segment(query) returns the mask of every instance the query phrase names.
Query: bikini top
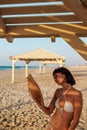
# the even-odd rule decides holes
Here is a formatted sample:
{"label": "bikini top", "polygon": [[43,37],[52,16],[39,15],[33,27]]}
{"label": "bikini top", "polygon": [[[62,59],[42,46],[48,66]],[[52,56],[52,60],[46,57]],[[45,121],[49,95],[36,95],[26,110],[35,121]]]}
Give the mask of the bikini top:
{"label": "bikini top", "polygon": [[[70,101],[67,101],[65,93],[61,96],[61,97],[56,100],[55,105],[56,108],[59,108],[60,112],[61,110],[61,115],[64,110],[67,112],[73,112],[73,108],[74,110],[73,105]],[[65,102],[64,107],[60,107],[59,105],[59,101],[62,96],[64,96],[65,100]],[[68,91],[70,89],[69,87]]]}

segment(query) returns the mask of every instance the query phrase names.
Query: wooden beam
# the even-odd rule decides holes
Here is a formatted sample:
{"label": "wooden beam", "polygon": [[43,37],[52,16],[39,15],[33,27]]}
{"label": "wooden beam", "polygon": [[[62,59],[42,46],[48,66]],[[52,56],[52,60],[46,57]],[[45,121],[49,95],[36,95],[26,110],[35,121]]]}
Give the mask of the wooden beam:
{"label": "wooden beam", "polygon": [[79,37],[87,37],[87,33],[83,34],[75,34]]}
{"label": "wooden beam", "polygon": [[87,27],[85,26],[83,25],[85,24],[67,24],[63,25],[65,24],[60,24],[54,25],[50,24],[52,25],[37,25],[23,26],[11,26],[7,27],[7,34],[10,35],[16,36],[19,35],[26,35],[24,36],[28,35],[31,36],[37,34],[40,36],[46,35],[46,34],[50,35],[54,34],[55,35],[61,33],[73,34],[71,33],[80,34],[87,34]]}
{"label": "wooden beam", "polygon": [[54,34],[57,33],[65,33],[70,34],[74,33],[77,34],[81,34],[79,33],[83,34],[87,33],[87,26],[84,26],[84,24],[52,24],[48,25],[39,25],[39,27],[43,27],[40,29],[44,28],[42,29],[48,29],[46,30],[50,32],[50,29]]}
{"label": "wooden beam", "polygon": [[15,7],[5,8],[7,7],[3,8],[0,8],[0,11],[2,15],[14,15],[23,14],[21,15],[26,14],[38,14],[53,13],[67,12],[71,12],[70,11],[65,5],[52,5],[48,6],[36,6],[22,7]]}
{"label": "wooden beam", "polygon": [[59,34],[71,47],[75,49],[77,53],[79,53],[86,61],[87,59],[87,45],[85,44],[84,43],[84,42],[79,39],[75,34],[70,34],[62,33],[60,34]]}
{"label": "wooden beam", "polygon": [[83,25],[85,24],[70,24],[62,25],[64,24],[59,24],[57,25],[38,25],[22,26],[8,26],[7,29],[7,33],[8,35],[12,35],[13,37],[16,36],[14,37],[18,36],[16,37],[21,36],[25,36],[25,37],[27,36],[32,37],[36,36],[34,37],[38,36],[39,37],[43,36],[42,37],[47,35],[51,36],[52,35],[57,35],[61,33],[72,34],[74,33],[78,35],[79,37],[80,33],[82,36],[82,34],[86,36],[87,34],[87,27],[85,26]]}
{"label": "wooden beam", "polygon": [[11,36],[6,36],[6,40],[10,43],[14,42],[13,41],[13,37]]}
{"label": "wooden beam", "polygon": [[34,17],[36,16],[32,17],[23,17],[9,18],[4,18],[5,23],[8,24],[22,23],[35,23],[46,22],[44,23],[51,22],[73,22],[80,21],[77,17],[76,15],[68,15],[66,16],[42,16]]}
{"label": "wooden beam", "polygon": [[7,29],[7,33],[12,33],[10,32],[17,33],[23,33],[27,34],[25,33],[29,31],[24,31],[27,30],[31,29],[32,31],[32,29],[38,31],[38,30],[42,32],[49,33],[51,33],[52,30],[53,34],[58,33],[56,34],[60,33],[64,33],[64,32],[68,34],[70,33],[73,34],[71,33],[81,34],[79,33],[83,34],[87,33],[87,26],[86,26],[83,24],[51,24],[49,25],[45,24],[47,25],[43,24],[45,25],[41,24],[39,25],[32,25],[28,26],[30,25],[26,26],[8,26]]}
{"label": "wooden beam", "polygon": [[26,37],[30,36],[29,37],[31,36],[33,37],[35,36],[39,37],[43,36],[41,37],[48,35],[46,36],[57,35],[61,33],[65,33],[70,34],[74,33],[79,36],[83,36],[86,37],[87,35],[87,28],[86,24],[54,24],[56,25],[52,24],[49,25],[45,24],[44,25],[42,24],[38,25],[34,25],[20,26],[8,26],[6,27],[7,33],[5,34],[0,34],[0,37],[6,37],[6,35],[10,35],[14,37],[23,37],[21,36]]}
{"label": "wooden beam", "polygon": [[0,35],[3,34],[7,33],[6,32],[6,29],[5,24],[1,16],[0,17]]}
{"label": "wooden beam", "polygon": [[[60,37],[59,34],[52,34],[54,33],[40,35],[38,34],[28,34],[28,32],[25,36],[25,34],[21,34],[15,35],[17,34],[11,34],[12,37],[17,38],[49,38],[53,35],[57,38],[58,37]],[[0,38],[6,38],[7,37],[6,33],[5,35],[0,35]],[[75,36],[82,37],[87,37],[87,34],[83,35],[79,35],[81,34]]]}
{"label": "wooden beam", "polygon": [[46,2],[57,2],[62,0],[0,0],[0,4],[15,4],[28,3],[33,3]]}
{"label": "wooden beam", "polygon": [[[37,34],[28,34],[28,32],[25,36],[25,34],[21,34],[15,35],[15,34],[10,36],[13,36],[11,37],[18,38],[50,38],[52,34],[53,35],[53,34],[52,32],[50,36],[50,34],[45,34],[41,35]],[[0,35],[0,38],[6,38],[8,36],[6,35]],[[56,37],[61,37],[57,34],[53,36],[55,36]]]}
{"label": "wooden beam", "polygon": [[70,11],[72,11],[76,14],[79,19],[80,17],[80,21],[81,20],[85,23],[87,23],[87,16],[86,18],[87,12],[87,8],[85,8],[82,4],[80,0],[62,0],[66,6],[70,9],[72,10]]}
{"label": "wooden beam", "polygon": [[52,24],[48,25],[46,24],[42,25],[44,24],[35,25],[19,26],[8,26],[6,27],[7,33],[5,34],[0,34],[0,37],[6,37],[8,35],[15,37],[29,37],[27,36],[32,37],[50,37],[52,35],[58,36],[58,34],[63,33],[71,34],[74,33],[80,37],[80,36],[83,37],[81,36],[87,37],[87,25],[82,23],[83,24],[56,24],[58,25],[54,24],[56,25]]}

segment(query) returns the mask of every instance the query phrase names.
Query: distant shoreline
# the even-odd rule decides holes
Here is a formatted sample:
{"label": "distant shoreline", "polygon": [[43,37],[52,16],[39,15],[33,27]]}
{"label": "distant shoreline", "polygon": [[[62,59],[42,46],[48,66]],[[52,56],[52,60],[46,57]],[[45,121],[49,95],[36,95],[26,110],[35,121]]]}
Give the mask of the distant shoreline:
{"label": "distant shoreline", "polygon": [[[0,66],[0,71],[3,70],[11,70],[12,68],[12,66]],[[25,66],[15,66],[15,69],[25,69]],[[38,68],[38,66],[28,66],[28,68],[35,69],[33,68]]]}
{"label": "distant shoreline", "polygon": [[[87,65],[77,65],[73,66],[65,66],[63,67],[76,68],[87,68]],[[12,66],[0,66],[0,71],[3,70],[11,70],[12,68]],[[39,67],[39,65],[31,65],[33,66],[28,66],[28,68],[33,69],[38,69]],[[25,69],[25,66],[15,66],[15,69]],[[50,67],[49,68],[59,67],[56,65],[46,65],[46,68]]]}

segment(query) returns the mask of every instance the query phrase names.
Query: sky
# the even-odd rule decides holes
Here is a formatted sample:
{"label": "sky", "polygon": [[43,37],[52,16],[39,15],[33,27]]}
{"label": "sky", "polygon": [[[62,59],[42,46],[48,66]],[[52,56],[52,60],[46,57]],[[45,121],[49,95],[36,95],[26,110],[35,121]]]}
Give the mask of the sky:
{"label": "sky", "polygon": [[[47,50],[62,56],[66,56],[64,57],[66,58],[65,65],[87,65],[87,61],[86,61],[67,43],[61,38],[56,38],[56,42],[54,43],[52,43],[50,38],[15,38],[12,43],[7,42],[6,39],[0,39],[0,66],[11,66],[12,64],[11,60],[9,58],[10,56],[14,56],[20,54],[28,52],[32,50],[37,50],[35,49],[43,48]],[[61,4],[62,6],[63,2],[47,2],[37,3],[21,4],[15,4],[9,5],[11,4],[4,5],[0,5],[2,9],[4,7],[8,7],[12,6],[14,7],[17,6],[15,7],[19,6],[17,7],[25,6],[33,6],[50,5]],[[25,62],[23,61],[17,61],[16,65],[25,65]],[[14,15],[12,16],[11,15],[9,16],[5,15],[7,16],[2,15],[4,16],[2,17],[14,17]],[[34,63],[36,62],[33,62],[29,64],[33,65],[36,64]],[[87,38],[84,38],[84,39],[87,44]],[[56,13],[58,14],[54,14],[56,15],[60,15],[62,13]],[[45,15],[46,17],[46,14],[40,14],[38,15]],[[52,13],[48,13],[50,14],[47,14],[48,15],[52,15]],[[63,13],[63,15],[66,15],[66,13]],[[18,15],[18,18],[20,16],[22,15]],[[35,17],[37,14],[34,14]],[[32,13],[30,16],[33,15]],[[16,18],[17,16],[17,15],[15,16]]]}
{"label": "sky", "polygon": [[[66,59],[65,64],[67,66],[83,65],[87,65],[87,61],[82,58],[72,47],[61,38],[56,38],[56,42],[52,43],[50,38],[15,38],[12,43],[7,42],[6,39],[0,39],[0,66],[11,66],[12,64],[11,60],[8,58],[11,56],[13,56],[24,53],[34,50],[41,48],[43,48],[47,50],[62,56],[65,56]],[[17,61],[16,65],[25,65],[25,62],[23,61]],[[35,62],[31,62],[30,65],[34,65],[36,64]],[[81,39],[84,40],[87,44],[87,38],[83,38],[85,39]]]}

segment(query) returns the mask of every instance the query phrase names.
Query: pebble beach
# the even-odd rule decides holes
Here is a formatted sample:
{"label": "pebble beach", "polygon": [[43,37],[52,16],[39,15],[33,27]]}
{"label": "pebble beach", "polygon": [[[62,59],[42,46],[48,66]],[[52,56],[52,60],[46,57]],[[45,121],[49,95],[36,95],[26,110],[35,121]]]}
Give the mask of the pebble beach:
{"label": "pebble beach", "polygon": [[[11,70],[4,70],[0,71],[0,130],[46,130],[46,126],[50,118],[44,113],[42,111],[33,100],[30,95],[28,87],[27,80],[25,77],[25,70],[23,69],[17,69],[19,70],[15,70],[15,83],[12,83],[11,81],[12,75]],[[73,66],[71,67],[67,67],[72,73],[76,81],[76,85],[73,87],[75,87],[82,92],[83,98],[83,107],[82,112],[79,123],[75,130],[87,130],[87,66],[77,66],[73,67]],[[46,73],[44,73],[38,74],[36,70],[37,69],[29,69],[29,73],[31,73],[35,80],[38,84],[42,92],[44,100],[45,105],[48,106],[56,89],[58,88],[58,86],[54,81],[52,75],[54,68],[48,67],[50,68],[46,68]]]}

